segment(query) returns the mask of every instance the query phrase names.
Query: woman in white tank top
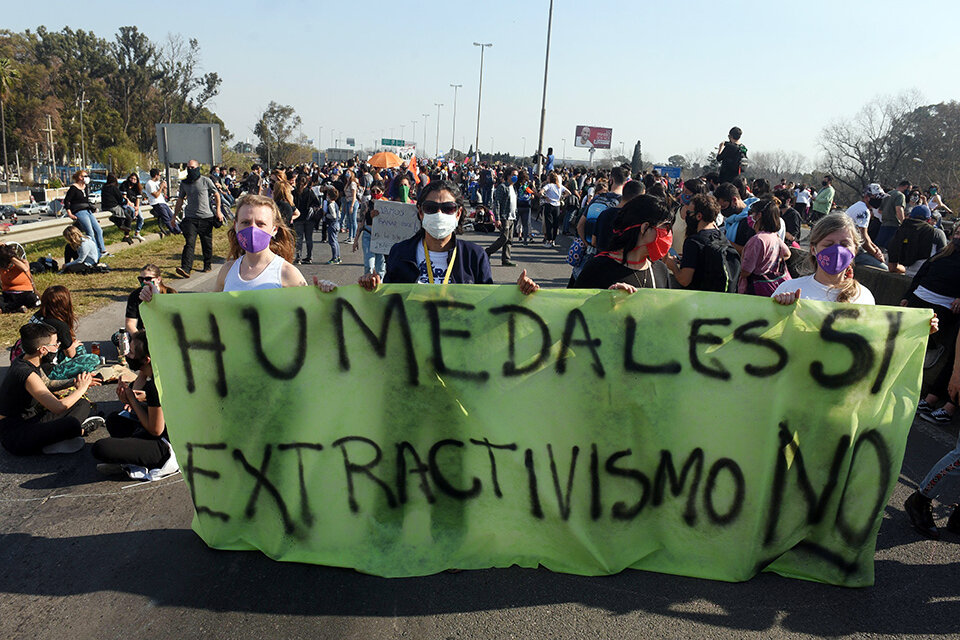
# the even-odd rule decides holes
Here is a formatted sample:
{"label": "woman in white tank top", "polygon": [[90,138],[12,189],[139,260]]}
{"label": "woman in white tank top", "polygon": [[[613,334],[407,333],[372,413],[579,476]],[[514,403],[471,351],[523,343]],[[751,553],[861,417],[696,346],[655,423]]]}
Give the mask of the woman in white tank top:
{"label": "woman in white tank top", "polygon": [[235,226],[228,233],[230,248],[227,262],[223,265],[218,273],[216,291],[237,291],[256,290],[307,285],[306,281],[298,269],[291,264],[294,247],[293,235],[283,222],[280,213],[274,201],[266,197],[248,195],[238,200]]}

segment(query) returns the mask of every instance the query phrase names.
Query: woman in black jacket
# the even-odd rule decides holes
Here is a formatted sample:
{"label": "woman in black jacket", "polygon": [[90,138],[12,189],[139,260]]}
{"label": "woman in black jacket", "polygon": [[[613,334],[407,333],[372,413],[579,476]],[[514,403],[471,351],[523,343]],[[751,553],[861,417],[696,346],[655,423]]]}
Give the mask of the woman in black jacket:
{"label": "woman in black jacket", "polygon": [[101,258],[105,255],[109,255],[105,250],[102,229],[94,214],[95,209],[89,200],[87,191],[89,182],[89,174],[84,170],[79,170],[73,176],[73,181],[64,198],[64,208],[70,218],[79,223],[86,235],[93,239],[97,246]]}
{"label": "woman in black jacket", "polygon": [[[294,219],[292,226],[296,236],[295,245],[295,257],[294,264],[312,264],[314,225],[322,206],[321,202],[311,187],[311,179],[306,173],[302,173],[296,178],[295,189],[295,201],[299,216]],[[301,246],[305,241],[306,247],[305,257],[301,258]]]}
{"label": "woman in black jacket", "polygon": [[116,176],[112,174],[107,174],[106,182],[101,191],[101,205],[103,210],[111,213],[110,219],[112,223],[124,232],[123,241],[133,245],[133,240],[131,236],[131,227],[129,219],[124,207],[128,204],[126,197],[121,191]]}
{"label": "woman in black jacket", "polygon": [[[944,366],[930,388],[930,393],[918,403],[918,413],[924,420],[937,424],[947,424],[951,422],[956,411],[956,405],[948,399],[947,387],[953,367],[955,356],[954,346],[960,326],[960,227],[958,227],[951,241],[945,248],[922,265],[913,280],[911,286],[900,305],[918,308],[928,308],[934,311],[939,320],[940,332],[940,341],[946,348],[942,357],[947,358]],[[944,397],[948,400],[941,408],[934,407]]]}

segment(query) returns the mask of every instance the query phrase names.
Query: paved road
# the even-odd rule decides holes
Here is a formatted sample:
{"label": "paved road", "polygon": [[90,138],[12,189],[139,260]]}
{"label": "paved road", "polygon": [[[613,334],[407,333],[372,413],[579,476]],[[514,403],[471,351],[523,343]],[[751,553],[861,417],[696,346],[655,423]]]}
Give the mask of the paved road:
{"label": "paved road", "polygon": [[[167,638],[203,636],[213,638],[637,638],[641,637],[722,638],[876,637],[957,637],[960,633],[960,537],[946,535],[939,543],[919,539],[908,526],[901,504],[925,471],[956,439],[956,427],[944,431],[918,420],[912,431],[898,486],[884,516],[876,558],[876,586],[865,589],[844,589],[763,574],[746,583],[734,584],[632,571],[609,577],[584,577],[521,569],[474,571],[407,579],[381,579],[342,569],[274,562],[257,553],[210,551],[190,529],[191,502],[180,475],[148,485],[99,478],[87,449],[75,455],[17,459],[0,452],[0,638]],[[559,286],[567,281],[561,251],[533,246],[516,250],[515,257],[541,283]],[[122,303],[115,303],[81,321],[80,339],[105,341],[122,322]],[[343,283],[354,282],[360,271],[358,254],[344,253],[348,265],[304,266],[303,271]],[[180,290],[210,290],[213,273],[175,283]],[[514,282],[521,269],[493,266],[497,282]],[[328,257],[327,248],[319,246],[316,256]],[[109,389],[100,389],[100,399],[109,400]],[[470,238],[488,243],[493,236]]]}

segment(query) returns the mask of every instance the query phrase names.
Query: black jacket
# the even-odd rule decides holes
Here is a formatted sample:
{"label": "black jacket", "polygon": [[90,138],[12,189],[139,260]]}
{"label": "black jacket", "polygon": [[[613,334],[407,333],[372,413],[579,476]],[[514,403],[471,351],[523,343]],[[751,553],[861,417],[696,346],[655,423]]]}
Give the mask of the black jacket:
{"label": "black jacket", "polygon": [[[455,237],[457,256],[450,277],[450,283],[467,284],[493,284],[492,272],[488,256],[481,246]],[[411,238],[393,245],[386,261],[385,283],[416,283],[421,275],[417,259],[417,247],[423,243],[424,231],[421,230]]]}

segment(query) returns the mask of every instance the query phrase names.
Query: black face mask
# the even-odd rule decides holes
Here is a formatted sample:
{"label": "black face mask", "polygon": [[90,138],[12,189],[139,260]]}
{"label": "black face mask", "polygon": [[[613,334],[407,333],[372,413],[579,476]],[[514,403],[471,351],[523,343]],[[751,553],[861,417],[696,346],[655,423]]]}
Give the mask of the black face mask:
{"label": "black face mask", "polygon": [[139,371],[146,363],[146,358],[136,358],[132,356],[128,355],[126,358],[129,368],[134,371]]}
{"label": "black face mask", "polygon": [[41,356],[40,362],[45,364],[49,364],[53,363],[56,359],[56,352],[50,353],[48,352]]}
{"label": "black face mask", "polygon": [[690,213],[685,216],[686,227],[687,229],[686,235],[688,236],[693,234],[697,232],[699,222],[696,213]]}
{"label": "black face mask", "polygon": [[197,180],[200,176],[200,171],[199,167],[193,167],[187,169],[187,181],[193,182]]}
{"label": "black face mask", "polygon": [[822,181],[822,186],[827,186],[828,184],[828,182],[826,181]]}

